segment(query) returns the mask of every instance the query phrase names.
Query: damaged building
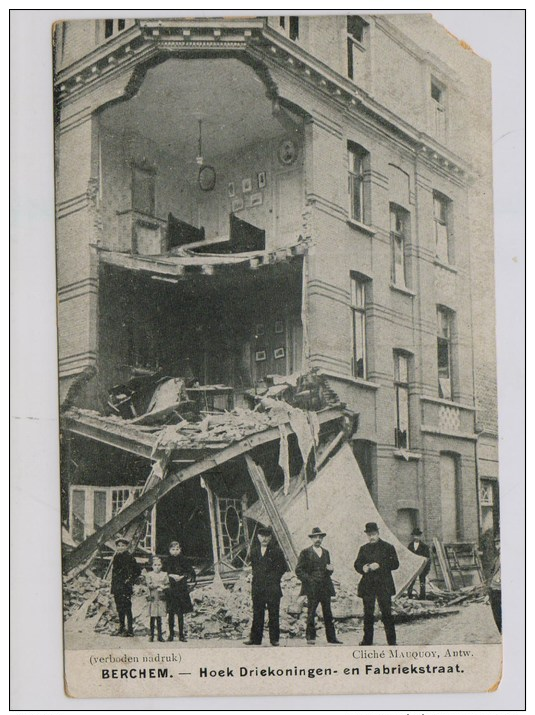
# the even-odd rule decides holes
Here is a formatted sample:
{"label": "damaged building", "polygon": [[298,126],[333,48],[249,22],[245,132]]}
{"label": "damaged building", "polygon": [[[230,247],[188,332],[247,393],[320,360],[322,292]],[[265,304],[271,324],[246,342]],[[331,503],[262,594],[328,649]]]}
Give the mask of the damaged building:
{"label": "damaged building", "polygon": [[[128,533],[141,557],[166,552],[169,541],[179,539],[200,576],[231,578],[247,564],[251,538],[258,523],[271,523],[291,566],[315,522],[334,529],[348,517],[351,551],[357,548],[365,520],[378,520],[396,541],[406,542],[415,525],[446,543],[475,543],[498,523],[496,397],[492,255],[493,251],[490,155],[490,71],[488,65],[426,15],[400,16],[347,16],[198,19],[88,20],[59,23],[55,26],[57,251],[62,494],[66,571],[110,554],[114,535]],[[404,586],[419,566],[408,557]]]}

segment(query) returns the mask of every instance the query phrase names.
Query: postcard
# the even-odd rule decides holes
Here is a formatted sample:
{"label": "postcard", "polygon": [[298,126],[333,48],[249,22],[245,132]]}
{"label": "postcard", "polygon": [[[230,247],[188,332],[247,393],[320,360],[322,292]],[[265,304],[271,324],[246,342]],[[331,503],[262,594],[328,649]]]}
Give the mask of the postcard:
{"label": "postcard", "polygon": [[352,15],[73,20],[54,25],[55,156],[65,688],[72,697],[109,697],[487,692],[498,688],[502,670],[500,544],[493,242],[490,65],[428,15]]}

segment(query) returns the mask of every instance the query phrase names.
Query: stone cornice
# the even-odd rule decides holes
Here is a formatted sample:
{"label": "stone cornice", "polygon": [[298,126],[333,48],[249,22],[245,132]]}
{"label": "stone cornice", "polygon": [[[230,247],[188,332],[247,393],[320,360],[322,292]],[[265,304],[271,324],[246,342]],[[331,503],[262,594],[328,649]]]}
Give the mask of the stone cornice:
{"label": "stone cornice", "polygon": [[[252,18],[227,20],[206,18],[191,20],[182,18],[173,20],[151,20],[143,19],[74,63],[58,72],[56,83],[56,98],[60,104],[76,98],[90,91],[99,84],[129,70],[135,70],[141,61],[147,61],[161,54],[168,55],[186,53],[213,54],[244,52],[244,57],[262,62],[267,67],[276,67],[299,79],[301,84],[338,106],[348,117],[365,115],[375,124],[406,144],[428,164],[461,182],[466,180],[471,168],[463,159],[443,147],[425,133],[419,131],[381,105],[347,79],[311,55],[298,45],[266,25],[264,20]],[[138,82],[133,77],[131,91],[135,92]]]}

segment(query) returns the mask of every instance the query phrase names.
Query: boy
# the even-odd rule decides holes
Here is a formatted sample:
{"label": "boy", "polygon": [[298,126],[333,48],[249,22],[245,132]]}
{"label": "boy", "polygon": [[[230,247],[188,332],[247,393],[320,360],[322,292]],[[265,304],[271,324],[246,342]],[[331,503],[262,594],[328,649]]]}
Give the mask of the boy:
{"label": "boy", "polygon": [[179,641],[186,642],[186,638],[184,628],[184,614],[191,612],[193,608],[189,593],[188,584],[188,579],[196,582],[196,575],[194,570],[183,556],[179,542],[174,541],[169,544],[169,556],[166,563],[165,569],[169,576],[169,588],[167,594],[167,605],[169,630],[168,641],[174,641],[174,627],[175,615],[177,616],[179,629]]}
{"label": "boy", "polygon": [[119,629],[115,635],[120,636],[132,637],[134,635],[133,626],[132,605],[131,601],[134,583],[141,573],[141,569],[133,555],[127,551],[129,543],[128,539],[119,536],[116,540],[116,553],[113,559],[112,564],[111,592],[114,597],[119,619]]}

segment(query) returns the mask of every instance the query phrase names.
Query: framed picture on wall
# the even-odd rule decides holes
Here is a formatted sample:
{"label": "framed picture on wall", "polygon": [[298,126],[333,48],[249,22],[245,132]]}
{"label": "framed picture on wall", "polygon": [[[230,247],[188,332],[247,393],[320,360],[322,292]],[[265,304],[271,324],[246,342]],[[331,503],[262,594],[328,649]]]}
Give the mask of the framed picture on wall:
{"label": "framed picture on wall", "polygon": [[248,193],[252,191],[252,182],[251,178],[247,178],[242,180],[242,192],[244,193]]}
{"label": "framed picture on wall", "polygon": [[267,357],[265,349],[260,351],[256,351],[255,354],[255,361],[258,362],[264,361],[268,358]]}
{"label": "framed picture on wall", "polygon": [[276,334],[280,334],[284,333],[284,322],[281,320],[276,320],[275,323],[274,327],[274,331]]}
{"label": "framed picture on wall", "polygon": [[233,213],[234,213],[243,209],[244,207],[243,199],[241,197],[237,197],[232,200],[231,207]]}
{"label": "framed picture on wall", "polygon": [[255,329],[255,337],[258,338],[259,336],[263,336],[265,333],[265,328],[264,324],[256,324]]}
{"label": "framed picture on wall", "polygon": [[283,347],[279,347],[274,350],[274,358],[276,359],[280,359],[285,357],[285,348]]}
{"label": "framed picture on wall", "polygon": [[234,182],[229,182],[228,185],[228,196],[231,198],[235,197],[235,186]]}
{"label": "framed picture on wall", "polygon": [[266,171],[262,171],[257,174],[257,184],[259,189],[265,188],[266,186]]}
{"label": "framed picture on wall", "polygon": [[249,207],[253,207],[261,205],[263,202],[263,197],[261,192],[257,192],[259,193],[251,194],[248,201],[248,205]]}

